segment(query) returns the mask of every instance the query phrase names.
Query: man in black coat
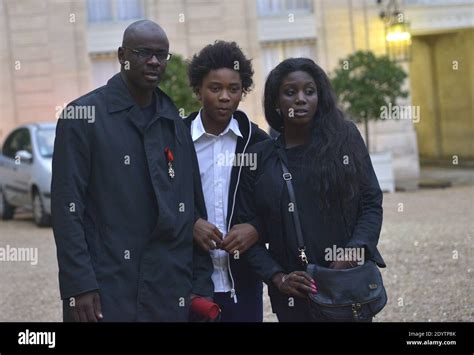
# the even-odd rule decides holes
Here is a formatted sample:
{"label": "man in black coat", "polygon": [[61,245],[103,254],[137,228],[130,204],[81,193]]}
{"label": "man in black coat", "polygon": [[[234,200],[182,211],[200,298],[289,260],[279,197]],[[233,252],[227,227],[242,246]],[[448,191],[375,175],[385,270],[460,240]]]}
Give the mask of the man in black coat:
{"label": "man in black coat", "polygon": [[198,217],[195,206],[203,205],[199,170],[192,140],[171,99],[157,87],[170,56],[167,36],[160,26],[150,21],[145,20],[132,23],[124,32],[123,45],[117,50],[122,71],[110,79],[107,84],[75,100],[67,107],[58,121],[53,160],[52,195],[52,215],[59,267],[59,281],[65,321],[187,321],[190,299],[194,294],[212,298],[213,288],[211,277],[213,269],[212,262],[208,254],[193,246],[193,226]]}

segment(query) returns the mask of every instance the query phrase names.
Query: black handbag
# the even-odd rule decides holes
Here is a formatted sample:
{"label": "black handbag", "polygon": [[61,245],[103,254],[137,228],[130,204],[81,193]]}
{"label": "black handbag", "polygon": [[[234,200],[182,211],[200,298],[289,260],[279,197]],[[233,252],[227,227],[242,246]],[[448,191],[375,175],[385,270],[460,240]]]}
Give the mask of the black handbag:
{"label": "black handbag", "polygon": [[318,290],[316,294],[308,293],[311,316],[314,321],[369,321],[384,308],[387,302],[387,296],[380,271],[374,261],[370,260],[359,266],[347,269],[332,269],[309,263],[305,251],[304,241],[292,181],[292,176],[287,167],[283,151],[279,150],[279,155],[285,181],[287,186],[290,201],[293,205],[293,218],[295,226],[299,253],[298,257],[308,273],[315,281]]}

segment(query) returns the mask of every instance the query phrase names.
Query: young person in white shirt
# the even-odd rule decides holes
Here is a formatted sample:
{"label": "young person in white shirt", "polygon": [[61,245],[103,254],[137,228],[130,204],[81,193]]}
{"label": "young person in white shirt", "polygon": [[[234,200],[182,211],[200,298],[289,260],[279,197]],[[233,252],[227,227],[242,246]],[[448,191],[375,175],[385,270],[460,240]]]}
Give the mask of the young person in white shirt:
{"label": "young person in white shirt", "polygon": [[243,224],[235,224],[235,205],[239,188],[240,174],[244,165],[250,166],[257,163],[246,151],[254,144],[270,138],[267,134],[252,123],[245,113],[237,109],[242,98],[251,90],[253,83],[252,78],[253,72],[251,60],[247,59],[235,42],[216,41],[214,44],[204,47],[199,53],[194,55],[189,65],[188,72],[190,84],[202,105],[200,110],[189,115],[185,120],[190,130],[197,154],[204,197],[206,207],[194,226],[194,240],[203,249],[210,252],[214,266],[212,278],[214,285],[214,301],[221,306],[221,322],[261,322],[263,318],[262,293],[262,282],[241,256],[258,240],[257,227],[253,221]]}

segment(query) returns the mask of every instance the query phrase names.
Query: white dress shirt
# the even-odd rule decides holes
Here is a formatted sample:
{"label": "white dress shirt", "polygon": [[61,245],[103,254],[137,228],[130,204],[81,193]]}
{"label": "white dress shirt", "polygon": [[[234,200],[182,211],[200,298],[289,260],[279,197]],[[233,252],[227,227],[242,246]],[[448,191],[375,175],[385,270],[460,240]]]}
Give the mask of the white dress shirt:
{"label": "white dress shirt", "polygon": [[[216,226],[221,232],[224,237],[228,233],[226,220],[227,218],[228,200],[232,163],[228,157],[232,157],[235,153],[238,136],[242,137],[237,121],[232,116],[229,124],[223,132],[217,136],[206,132],[203,125],[200,111],[196,118],[191,122],[191,133],[195,148],[199,164],[200,174],[204,196],[208,217],[208,221]],[[223,250],[217,249],[210,251],[214,267],[212,278],[216,292],[229,292],[232,288],[232,284],[229,277],[228,262],[228,253]]]}

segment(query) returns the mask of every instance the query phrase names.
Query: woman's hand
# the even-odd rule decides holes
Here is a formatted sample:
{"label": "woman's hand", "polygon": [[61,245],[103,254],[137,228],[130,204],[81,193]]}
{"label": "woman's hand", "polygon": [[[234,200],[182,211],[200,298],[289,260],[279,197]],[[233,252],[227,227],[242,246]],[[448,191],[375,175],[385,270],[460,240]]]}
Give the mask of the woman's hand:
{"label": "woman's hand", "polygon": [[317,293],[317,288],[315,282],[307,272],[301,271],[295,271],[288,274],[278,273],[272,277],[272,281],[279,291],[284,294],[301,298],[306,298],[308,293]]}

